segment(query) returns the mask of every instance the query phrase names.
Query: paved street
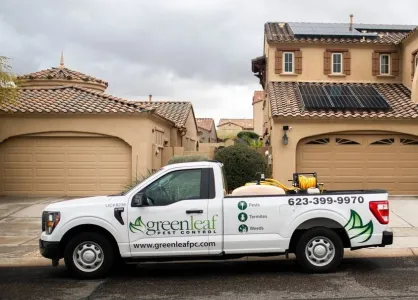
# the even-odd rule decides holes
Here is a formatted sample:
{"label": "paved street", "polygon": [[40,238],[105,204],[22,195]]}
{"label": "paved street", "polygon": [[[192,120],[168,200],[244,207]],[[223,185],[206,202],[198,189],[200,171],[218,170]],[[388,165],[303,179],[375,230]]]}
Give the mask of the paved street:
{"label": "paved street", "polygon": [[170,299],[260,299],[264,300],[277,299],[418,299],[418,257],[404,258],[346,259],[337,273],[314,275],[299,273],[297,266],[293,261],[271,261],[192,263],[152,264],[131,267],[122,271],[118,271],[112,276],[104,280],[80,281],[70,278],[64,267],[0,267],[0,299],[63,299]]}

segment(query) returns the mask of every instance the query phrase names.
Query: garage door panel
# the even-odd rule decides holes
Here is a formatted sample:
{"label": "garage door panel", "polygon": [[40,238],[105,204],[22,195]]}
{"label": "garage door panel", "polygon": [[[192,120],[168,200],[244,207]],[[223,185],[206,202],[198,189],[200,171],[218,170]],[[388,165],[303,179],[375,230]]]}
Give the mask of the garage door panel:
{"label": "garage door panel", "polygon": [[89,154],[83,153],[72,153],[67,155],[67,161],[71,163],[72,162],[96,162],[97,158],[97,157],[98,156],[93,153]]}
{"label": "garage door panel", "polygon": [[9,153],[5,155],[4,156],[4,161],[5,163],[9,162],[11,163],[18,162],[30,162],[33,160],[33,156],[30,154],[23,153],[19,154],[18,153],[12,154],[13,153]]}
{"label": "garage door panel", "polygon": [[[120,192],[129,182],[131,178],[131,148],[121,140],[114,138],[78,137],[21,137],[10,139],[0,144],[0,194],[27,195],[55,195],[84,196],[106,194]],[[101,185],[106,185],[106,189],[102,190]]]}
{"label": "garage door panel", "polygon": [[[418,141],[418,137],[414,137],[395,134],[389,135],[370,135],[327,135],[318,137],[315,139],[329,139],[331,143],[324,145],[306,145],[305,143],[313,138],[304,140],[298,145],[297,164],[297,171],[317,172],[320,181],[325,183],[325,189],[355,189],[362,188],[373,189],[378,188],[387,190],[392,194],[413,194],[418,195],[418,154],[418,145],[405,145],[401,143],[401,138],[405,138]],[[346,145],[336,142],[338,138],[357,142],[361,145]],[[387,144],[383,145],[370,145],[375,142]],[[328,168],[323,168],[325,163]]]}
{"label": "garage door panel", "polygon": [[27,169],[27,165],[22,165],[21,168],[10,168],[10,169],[6,167],[3,169],[3,173],[4,179],[17,177],[18,179],[19,177],[22,178],[27,177],[32,178],[33,176],[33,170],[28,168]]}

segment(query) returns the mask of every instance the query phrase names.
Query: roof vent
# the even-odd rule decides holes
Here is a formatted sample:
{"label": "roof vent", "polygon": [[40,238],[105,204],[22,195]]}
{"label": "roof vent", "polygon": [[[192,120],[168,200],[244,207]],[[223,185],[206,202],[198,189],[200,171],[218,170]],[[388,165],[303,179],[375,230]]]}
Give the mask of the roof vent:
{"label": "roof vent", "polygon": [[281,28],[285,28],[284,27],[286,23],[281,22],[280,24],[279,22],[279,27]]}
{"label": "roof vent", "polygon": [[349,30],[352,31],[353,29],[353,19],[354,15],[352,14],[350,14],[350,23]]}

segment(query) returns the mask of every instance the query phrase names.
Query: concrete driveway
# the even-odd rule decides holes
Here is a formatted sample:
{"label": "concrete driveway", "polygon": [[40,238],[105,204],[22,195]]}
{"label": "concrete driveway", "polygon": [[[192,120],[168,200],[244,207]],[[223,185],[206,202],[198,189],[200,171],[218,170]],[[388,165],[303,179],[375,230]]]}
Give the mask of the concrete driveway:
{"label": "concrete driveway", "polygon": [[38,241],[41,231],[41,215],[44,208],[50,203],[65,200],[65,198],[53,197],[34,198],[12,197],[0,197],[0,258],[14,258],[27,256],[29,254],[38,252]]}

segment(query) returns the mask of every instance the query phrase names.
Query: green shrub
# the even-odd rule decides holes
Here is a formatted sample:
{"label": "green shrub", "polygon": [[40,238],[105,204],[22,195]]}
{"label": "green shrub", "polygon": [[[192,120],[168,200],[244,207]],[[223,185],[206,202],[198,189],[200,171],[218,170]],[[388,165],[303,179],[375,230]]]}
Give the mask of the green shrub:
{"label": "green shrub", "polygon": [[218,150],[215,155],[215,160],[222,162],[224,166],[227,183],[230,190],[237,188],[244,185],[249,182],[256,180],[256,173],[259,172],[264,173],[266,177],[270,176],[267,164],[263,156],[253,149],[247,146],[238,144]]}
{"label": "green shrub", "polygon": [[195,155],[192,155],[188,156],[173,156],[168,162],[168,164],[174,164],[179,163],[192,162],[205,161],[209,160],[209,158],[205,156]]}
{"label": "green shrub", "polygon": [[260,136],[256,133],[251,131],[242,131],[237,134],[238,139],[239,138],[248,140],[247,139],[247,138],[253,140],[258,140]]}

